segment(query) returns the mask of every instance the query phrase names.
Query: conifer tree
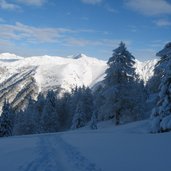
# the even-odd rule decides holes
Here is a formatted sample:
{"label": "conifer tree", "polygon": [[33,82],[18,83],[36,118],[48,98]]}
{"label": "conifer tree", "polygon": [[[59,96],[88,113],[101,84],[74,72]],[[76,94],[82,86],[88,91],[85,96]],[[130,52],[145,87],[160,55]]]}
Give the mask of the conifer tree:
{"label": "conifer tree", "polygon": [[152,120],[151,125],[151,131],[155,133],[158,132],[162,132],[171,130],[171,60],[170,60],[166,68],[164,77],[162,79],[160,84],[159,89],[158,101],[152,112],[151,119]]}
{"label": "conifer tree", "polygon": [[46,100],[44,95],[41,93],[40,92],[37,98],[37,102],[36,100],[35,105],[34,110],[35,108],[36,122],[37,126],[36,127],[36,133],[41,133],[42,129],[41,125],[42,121],[41,120],[44,109],[45,104]]}
{"label": "conifer tree", "polygon": [[134,66],[135,62],[134,60],[135,60],[134,56],[128,51],[127,50],[125,45],[122,41],[119,46],[119,47],[114,50],[113,49],[113,54],[111,58],[110,57],[107,63],[109,67],[106,71],[105,84],[105,85],[110,86],[112,86],[116,84],[122,84],[130,82],[134,80],[136,73],[135,75],[135,70]]}
{"label": "conifer tree", "polygon": [[97,116],[95,112],[93,112],[92,117],[90,123],[90,128],[93,129],[97,129]]}
{"label": "conifer tree", "polygon": [[84,115],[83,103],[81,100],[77,105],[73,118],[72,123],[71,129],[74,129],[79,128],[85,126],[85,121],[84,117],[85,113]]}
{"label": "conifer tree", "polygon": [[135,105],[135,90],[138,85],[136,81],[137,77],[134,66],[135,62],[134,60],[135,60],[134,56],[128,51],[124,43],[122,42],[121,42],[118,48],[114,49],[112,57],[108,60],[108,63],[107,63],[109,67],[106,71],[106,76],[104,81],[105,87],[104,85],[103,95],[105,99],[105,102],[101,110],[104,114],[104,119],[109,119],[114,117],[116,126],[122,122],[126,122],[132,119],[129,119],[134,117],[131,115],[138,115],[135,113],[135,109],[137,105],[136,103]]}
{"label": "conifer tree", "polygon": [[0,119],[0,136],[3,137],[11,136],[12,134],[12,125],[11,114],[12,116],[11,110],[12,112],[11,107],[8,101],[5,100],[3,105],[2,112]]}
{"label": "conifer tree", "polygon": [[54,91],[48,91],[46,98],[46,99],[43,111],[41,118],[41,132],[55,132],[59,131],[60,126],[59,119],[59,115],[57,111],[57,104],[56,93],[55,95]]}
{"label": "conifer tree", "polygon": [[72,115],[71,115],[69,107],[70,107],[70,100],[71,96],[70,93],[67,92],[66,91],[60,99],[58,99],[58,110],[57,108],[59,115],[60,131],[63,131],[67,129],[70,129],[72,117]]}
{"label": "conifer tree", "polygon": [[169,60],[171,60],[171,42],[170,42],[166,44],[163,49],[156,54],[156,56],[160,57],[160,59],[155,66],[154,71],[154,73],[152,77],[147,83],[147,88],[149,89],[150,93],[157,93],[159,92],[159,88],[161,80],[165,74],[165,73]]}

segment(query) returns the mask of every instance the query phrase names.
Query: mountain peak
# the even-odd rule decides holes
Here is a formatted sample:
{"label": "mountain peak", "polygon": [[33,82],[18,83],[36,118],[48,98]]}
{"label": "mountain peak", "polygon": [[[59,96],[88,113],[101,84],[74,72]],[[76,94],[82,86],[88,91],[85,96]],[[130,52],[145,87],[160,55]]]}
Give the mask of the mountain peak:
{"label": "mountain peak", "polygon": [[79,54],[73,57],[73,59],[76,59],[88,57],[84,54],[82,53]]}

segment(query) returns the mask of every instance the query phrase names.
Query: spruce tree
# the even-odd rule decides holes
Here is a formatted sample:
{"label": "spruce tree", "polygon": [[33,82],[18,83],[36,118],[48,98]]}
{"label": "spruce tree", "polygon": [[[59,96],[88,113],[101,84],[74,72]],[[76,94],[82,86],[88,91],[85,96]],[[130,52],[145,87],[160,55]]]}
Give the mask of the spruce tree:
{"label": "spruce tree", "polygon": [[78,103],[73,117],[71,129],[75,129],[85,126],[85,122],[86,124],[85,120],[84,116],[85,116],[84,110],[83,107],[84,109],[83,105],[84,106],[82,101],[78,102]]}
{"label": "spruce tree", "polygon": [[97,129],[97,114],[94,112],[93,112],[90,123],[90,128],[93,129]]}
{"label": "spruce tree", "polygon": [[158,101],[152,112],[151,119],[151,131],[154,133],[159,132],[163,132],[171,130],[171,59],[168,63],[167,68],[166,66],[165,74],[162,79],[160,84],[159,89]]}
{"label": "spruce tree", "polygon": [[42,129],[41,125],[42,121],[41,120],[44,109],[45,104],[46,100],[44,95],[41,93],[40,92],[37,98],[37,101],[35,103],[35,108],[34,106],[36,117],[36,125],[37,123],[36,129],[36,133],[41,133]]}
{"label": "spruce tree", "polygon": [[160,58],[156,65],[155,64],[154,72],[153,76],[151,78],[147,83],[147,88],[149,89],[150,93],[157,93],[159,92],[159,88],[161,80],[165,74],[165,73],[169,60],[171,60],[171,42],[170,42],[166,44],[163,49],[156,54],[156,56],[160,57]]}
{"label": "spruce tree", "polygon": [[86,87],[83,87],[82,93],[82,97],[80,97],[80,100],[82,100],[84,107],[83,105],[85,115],[84,118],[84,119],[86,123],[90,121],[92,116],[93,110],[93,96],[90,88]]}
{"label": "spruce tree", "polygon": [[41,122],[41,132],[55,132],[59,131],[60,127],[59,119],[59,115],[57,111],[57,101],[55,92],[50,90],[51,91],[48,91],[46,98],[45,104],[43,109],[43,113],[42,114],[40,124]]}
{"label": "spruce tree", "polygon": [[102,108],[101,107],[102,112],[100,113],[104,113],[104,119],[107,119],[114,118],[116,126],[122,122],[126,122],[131,120],[134,116],[131,115],[137,115],[137,113],[135,113],[135,109],[137,105],[136,103],[135,105],[135,90],[137,85],[135,80],[137,79],[137,75],[136,75],[134,66],[135,62],[134,60],[135,60],[134,56],[128,51],[124,43],[122,42],[121,42],[118,48],[115,49],[112,56],[108,61],[107,63],[109,67],[106,71],[106,76],[104,82],[105,86],[104,87],[103,93],[102,93],[105,99],[105,102]]}
{"label": "spruce tree", "polygon": [[12,122],[11,117],[12,119],[11,114],[12,116],[11,110],[12,112],[11,107],[8,101],[5,100],[3,105],[2,112],[0,119],[0,136],[3,137],[11,136],[12,134]]}
{"label": "spruce tree", "polygon": [[58,110],[57,108],[59,115],[60,131],[64,131],[65,130],[70,129],[72,117],[72,115],[71,115],[69,107],[70,107],[70,101],[71,95],[67,92],[66,91],[60,99],[58,99]]}
{"label": "spruce tree", "polygon": [[25,127],[25,131],[24,134],[33,134],[37,133],[38,120],[37,118],[36,107],[35,103],[36,105],[36,101],[32,99],[32,97],[30,96],[28,101],[28,105],[26,110],[25,108],[24,114],[25,122],[24,120],[25,125],[24,123]]}
{"label": "spruce tree", "polygon": [[118,84],[122,84],[130,82],[134,80],[136,73],[135,75],[135,70],[134,66],[135,62],[134,60],[135,60],[134,56],[128,51],[124,43],[122,41],[119,46],[119,47],[114,50],[113,49],[113,54],[111,58],[110,57],[107,63],[109,67],[106,71],[105,84],[105,85],[110,86],[112,86]]}
{"label": "spruce tree", "polygon": [[76,89],[72,91],[72,95],[71,95],[69,107],[70,108],[69,112],[70,110],[70,116],[72,116],[71,126],[69,127],[72,127],[74,118],[76,118],[78,117],[74,115],[77,115],[77,113],[76,111],[78,107],[80,104],[81,102],[81,108],[82,114],[81,116],[84,123],[84,125],[90,121],[92,116],[93,110],[93,96],[90,88],[84,86],[82,87],[76,87]]}

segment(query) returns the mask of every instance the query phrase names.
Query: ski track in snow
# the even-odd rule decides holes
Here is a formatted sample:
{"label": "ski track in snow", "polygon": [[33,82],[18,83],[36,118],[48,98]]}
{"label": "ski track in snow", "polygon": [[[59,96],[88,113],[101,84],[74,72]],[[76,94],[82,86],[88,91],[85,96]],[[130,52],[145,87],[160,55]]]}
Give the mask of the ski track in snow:
{"label": "ski track in snow", "polygon": [[93,163],[86,158],[74,147],[62,139],[62,136],[58,134],[56,137],[56,135],[40,136],[37,145],[36,151],[38,155],[38,157],[30,162],[25,166],[22,166],[18,169],[21,171],[72,171],[103,171],[99,168],[97,168],[96,164]]}

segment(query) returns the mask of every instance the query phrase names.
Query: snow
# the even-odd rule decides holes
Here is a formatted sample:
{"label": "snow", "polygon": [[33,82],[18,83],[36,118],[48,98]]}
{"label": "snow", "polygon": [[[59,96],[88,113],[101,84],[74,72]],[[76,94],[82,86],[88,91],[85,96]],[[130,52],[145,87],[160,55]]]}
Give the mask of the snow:
{"label": "snow", "polygon": [[170,158],[171,150],[170,146],[171,138],[171,133],[153,134],[148,133],[149,131],[149,121],[142,121],[120,126],[114,126],[113,121],[108,121],[97,124],[99,129],[91,130],[87,127],[73,131],[50,134],[23,136],[4,138],[0,138],[0,170],[13,171],[80,171],[111,171],[115,170],[120,171],[159,171],[163,170],[166,171],[170,171],[171,165]]}
{"label": "snow", "polygon": [[171,115],[164,117],[161,122],[160,125],[163,130],[171,130]]}
{"label": "snow", "polygon": [[4,61],[5,62],[6,61],[7,62],[19,60],[23,59],[23,57],[18,56],[14,54],[8,53],[1,53],[0,56],[0,61]]}
{"label": "snow", "polygon": [[[84,54],[80,54],[72,58],[68,58],[56,56],[51,56],[45,55],[43,56],[21,57],[14,54],[6,53],[2,53],[4,54],[0,54],[0,66],[1,64],[0,73],[1,76],[0,81],[1,84],[11,76],[18,73],[22,72],[30,68],[35,68],[35,75],[33,76],[35,79],[39,88],[39,91],[45,91],[48,89],[54,89],[54,86],[61,86],[64,90],[69,90],[75,86],[81,86],[83,85],[92,87],[96,84],[104,79],[105,75],[105,71],[108,67],[105,61],[101,60],[91,57],[89,57]],[[135,68],[136,66],[136,71],[145,82],[152,76],[153,72],[154,65],[156,64],[157,60],[142,62],[136,60]]]}
{"label": "snow", "polygon": [[139,74],[141,79],[144,80],[144,84],[145,83],[152,77],[154,68],[158,61],[158,59],[153,59],[155,60],[150,60],[143,62],[136,60],[135,59],[136,64],[135,62],[136,73]]}
{"label": "snow", "polygon": [[1,80],[0,79],[1,83],[7,79],[14,74],[18,73],[25,70],[26,69],[35,67],[35,73],[34,77],[40,90],[45,91],[48,89],[54,89],[54,86],[59,86],[59,85],[66,90],[69,90],[77,85],[78,86],[83,86],[81,85],[90,86],[96,84],[96,83],[103,74],[107,67],[106,61],[99,60],[82,54],[76,59],[67,58],[56,56],[47,56],[49,55],[41,56],[34,56],[25,58],[21,57],[17,57],[16,55],[6,53],[8,54],[0,54],[0,63],[3,68],[6,68],[6,71],[3,72]]}
{"label": "snow", "polygon": [[[0,98],[0,111],[1,109],[2,103],[5,98],[10,102],[14,104],[14,108],[18,104],[23,104],[21,107],[21,105],[17,108],[24,108],[27,100],[24,99],[24,104],[19,102],[23,101],[21,94],[24,94],[26,97],[31,95],[35,100],[40,92],[45,93],[49,90],[61,90],[61,96],[63,92],[69,91],[76,86],[81,86],[85,85],[95,90],[98,85],[102,84],[101,80],[104,80],[105,72],[108,67],[106,61],[101,60],[91,57],[89,57],[84,54],[77,55],[77,56],[72,58],[68,58],[56,56],[50,56],[46,55],[42,56],[20,57],[14,54],[4,53],[6,54],[0,54],[0,90],[2,95]],[[151,62],[147,65],[141,62],[137,61],[135,66],[137,71],[142,79],[147,80],[153,74],[153,70],[155,62]],[[27,91],[29,87],[29,91]]]}
{"label": "snow", "polygon": [[151,132],[156,133],[158,133],[160,131],[160,127],[161,117],[157,116],[157,117],[152,118],[151,125]]}

